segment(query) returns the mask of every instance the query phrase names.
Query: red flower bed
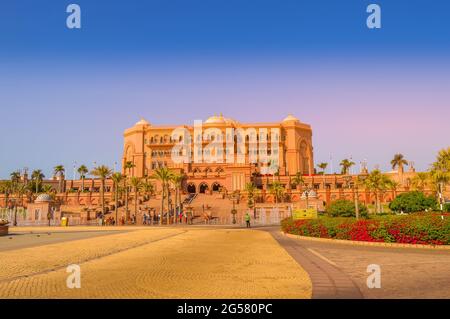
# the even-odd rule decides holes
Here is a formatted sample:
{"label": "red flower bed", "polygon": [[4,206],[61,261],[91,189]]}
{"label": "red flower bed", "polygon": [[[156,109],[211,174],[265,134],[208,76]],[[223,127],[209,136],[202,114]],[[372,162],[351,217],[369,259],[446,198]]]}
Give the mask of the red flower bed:
{"label": "red flower bed", "polygon": [[385,242],[415,244],[444,245],[450,244],[450,214],[446,213],[442,214],[434,213],[421,213],[412,215],[376,217],[372,219],[367,219],[357,220],[353,218],[344,218],[322,217],[318,219],[310,220],[293,220],[289,218],[282,221],[282,228],[284,232],[294,234],[313,237],[328,238],[373,242]]}

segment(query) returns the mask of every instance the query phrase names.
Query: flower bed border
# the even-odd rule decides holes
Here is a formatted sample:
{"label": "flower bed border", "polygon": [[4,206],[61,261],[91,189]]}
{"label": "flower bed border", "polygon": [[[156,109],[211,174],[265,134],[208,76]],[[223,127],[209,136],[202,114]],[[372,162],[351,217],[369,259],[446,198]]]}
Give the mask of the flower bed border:
{"label": "flower bed border", "polygon": [[5,225],[1,225],[3,226],[0,226],[0,236],[7,236],[9,233],[9,226]]}
{"label": "flower bed border", "polygon": [[450,250],[450,245],[430,245],[414,244],[392,243],[376,242],[358,241],[337,239],[327,238],[313,237],[297,235],[292,234],[281,231],[281,234],[290,238],[322,242],[327,243],[333,243],[350,245],[365,246],[369,246],[391,248],[409,248],[439,250]]}

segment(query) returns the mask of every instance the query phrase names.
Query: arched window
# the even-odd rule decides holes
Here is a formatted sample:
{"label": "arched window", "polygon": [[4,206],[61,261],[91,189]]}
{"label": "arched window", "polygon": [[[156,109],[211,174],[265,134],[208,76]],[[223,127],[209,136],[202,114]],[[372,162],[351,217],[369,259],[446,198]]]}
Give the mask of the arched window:
{"label": "arched window", "polygon": [[199,192],[204,194],[205,193],[209,190],[209,188],[207,184],[205,183],[201,183],[203,184],[200,184],[199,188]]}
{"label": "arched window", "polygon": [[221,191],[220,190],[221,186],[218,182],[214,182],[216,183],[213,183],[212,187],[212,191],[215,192]]}
{"label": "arched window", "polygon": [[187,186],[187,192],[193,194],[191,193],[196,193],[196,187],[194,183],[189,183]]}

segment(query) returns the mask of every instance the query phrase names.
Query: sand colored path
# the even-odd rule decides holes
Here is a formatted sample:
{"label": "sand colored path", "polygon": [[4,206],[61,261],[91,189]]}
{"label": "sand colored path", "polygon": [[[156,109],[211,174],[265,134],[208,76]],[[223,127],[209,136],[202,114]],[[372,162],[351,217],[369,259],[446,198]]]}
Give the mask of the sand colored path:
{"label": "sand colored path", "polygon": [[[272,237],[268,232],[254,230],[201,229],[185,228],[138,228],[122,233],[111,233],[104,236],[11,250],[0,251],[0,298],[257,298],[311,298],[311,283],[308,275]],[[66,267],[70,264],[79,264],[81,268],[81,289],[68,289],[66,283],[67,276]]]}

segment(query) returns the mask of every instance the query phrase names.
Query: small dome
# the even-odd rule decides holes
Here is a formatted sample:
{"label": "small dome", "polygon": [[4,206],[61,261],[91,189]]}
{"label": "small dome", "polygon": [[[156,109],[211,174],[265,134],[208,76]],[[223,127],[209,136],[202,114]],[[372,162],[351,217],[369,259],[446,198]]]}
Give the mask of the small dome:
{"label": "small dome", "polygon": [[317,194],[315,190],[312,189],[308,191],[304,191],[301,196],[301,199],[306,199],[307,197],[310,198],[316,198],[317,196]]}
{"label": "small dome", "polygon": [[222,114],[219,115],[221,116],[217,116],[215,115],[213,116],[208,118],[205,122],[205,124],[226,124],[225,118],[224,118]]}
{"label": "small dome", "polygon": [[50,202],[52,201],[52,197],[50,195],[46,194],[42,194],[38,195],[38,196],[35,201],[37,203],[46,202]]}
{"label": "small dome", "polygon": [[284,122],[288,121],[292,121],[299,122],[299,120],[291,114],[290,114],[282,121]]}
{"label": "small dome", "polygon": [[138,121],[135,125],[135,126],[142,125],[150,125],[150,123],[143,118],[141,118],[140,121]]}

